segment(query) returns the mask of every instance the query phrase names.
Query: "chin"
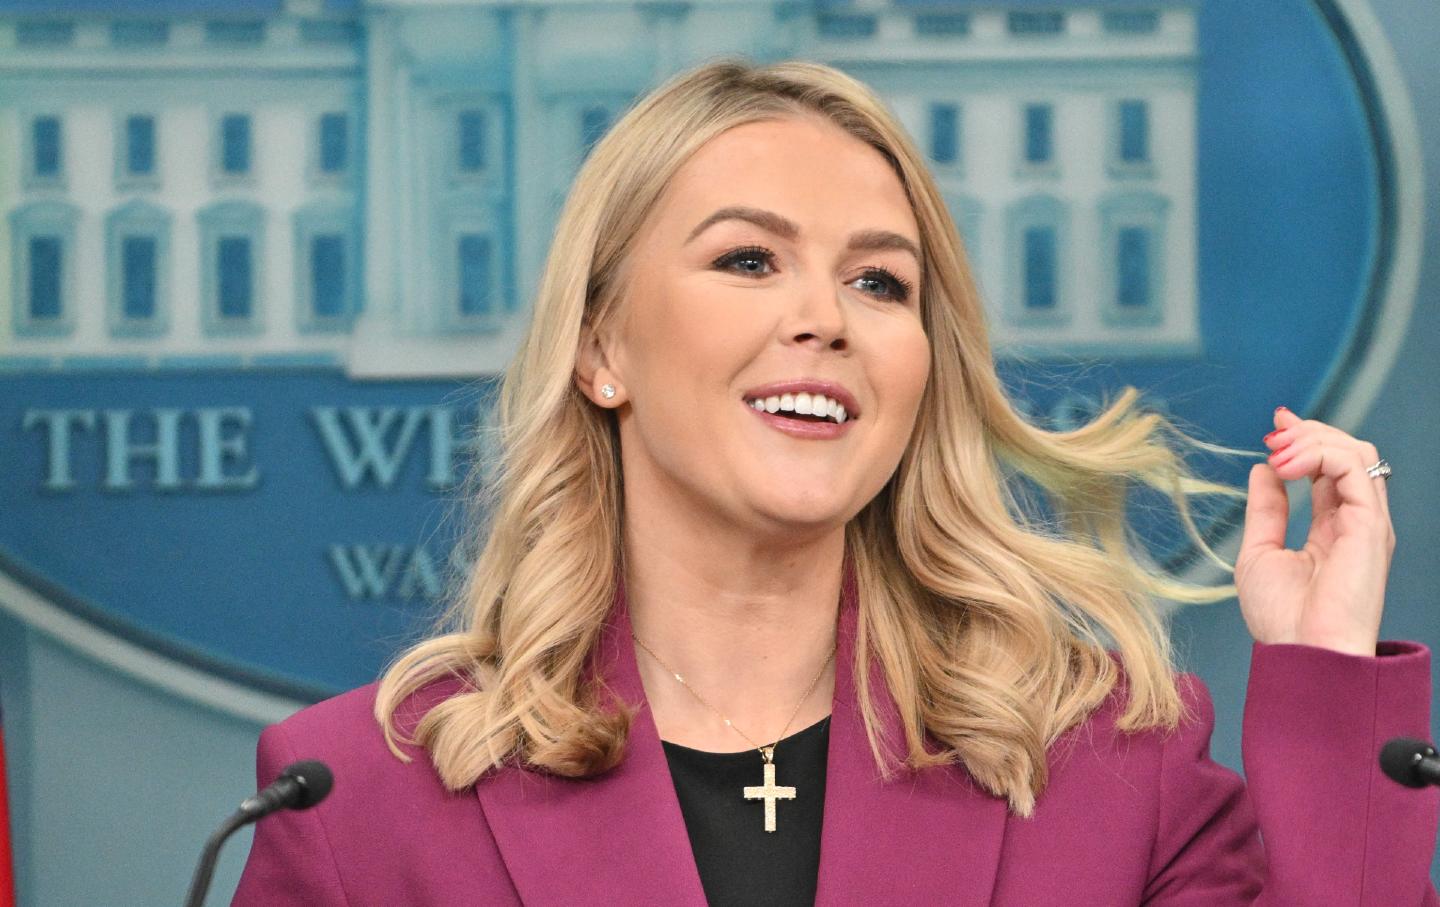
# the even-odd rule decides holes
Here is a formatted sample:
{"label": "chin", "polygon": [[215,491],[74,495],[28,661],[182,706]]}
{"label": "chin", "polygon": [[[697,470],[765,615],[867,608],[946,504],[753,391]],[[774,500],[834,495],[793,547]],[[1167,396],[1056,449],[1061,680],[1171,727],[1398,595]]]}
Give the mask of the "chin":
{"label": "chin", "polygon": [[759,512],[771,531],[792,532],[810,532],[823,531],[845,525],[852,516],[855,509],[848,500],[793,497],[782,501],[768,500]]}

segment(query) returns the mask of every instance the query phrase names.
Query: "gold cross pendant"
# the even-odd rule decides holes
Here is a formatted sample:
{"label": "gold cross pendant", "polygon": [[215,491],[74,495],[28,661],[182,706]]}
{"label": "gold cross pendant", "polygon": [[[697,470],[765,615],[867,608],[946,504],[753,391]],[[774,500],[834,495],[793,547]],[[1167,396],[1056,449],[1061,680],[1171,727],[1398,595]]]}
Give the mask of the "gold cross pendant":
{"label": "gold cross pendant", "polygon": [[796,799],[796,788],[792,786],[777,786],[775,782],[776,767],[773,761],[773,746],[762,748],[762,753],[765,759],[764,770],[764,784],[760,786],[747,786],[743,788],[744,798],[748,800],[763,799],[765,808],[765,832],[776,832],[776,800],[781,799]]}

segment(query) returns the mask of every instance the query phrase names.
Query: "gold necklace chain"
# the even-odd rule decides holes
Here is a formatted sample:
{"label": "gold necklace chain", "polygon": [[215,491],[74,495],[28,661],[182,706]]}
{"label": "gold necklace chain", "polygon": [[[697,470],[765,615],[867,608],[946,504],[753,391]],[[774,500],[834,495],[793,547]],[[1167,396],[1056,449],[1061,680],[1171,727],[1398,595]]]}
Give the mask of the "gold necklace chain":
{"label": "gold necklace chain", "polygon": [[737,727],[725,716],[709,703],[684,679],[682,675],[671,668],[652,650],[641,641],[632,629],[632,638],[663,667],[680,682],[704,705],[718,716],[726,725],[736,731],[758,750],[767,763],[772,762],[774,746],[785,737],[785,733],[804,702],[807,701],[836,651],[833,645],[831,653],[827,657],[804,695],[797,705],[775,743],[765,747],[757,743]]}

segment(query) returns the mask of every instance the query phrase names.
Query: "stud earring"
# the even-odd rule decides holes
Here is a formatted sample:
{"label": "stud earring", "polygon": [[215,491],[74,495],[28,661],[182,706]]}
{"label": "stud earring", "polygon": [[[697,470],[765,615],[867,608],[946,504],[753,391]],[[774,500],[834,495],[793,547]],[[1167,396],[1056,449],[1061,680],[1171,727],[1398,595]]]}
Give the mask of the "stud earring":
{"label": "stud earring", "polygon": [[615,387],[611,384],[607,383],[601,387],[600,392],[602,397],[606,399],[610,399],[614,397],[616,393]]}

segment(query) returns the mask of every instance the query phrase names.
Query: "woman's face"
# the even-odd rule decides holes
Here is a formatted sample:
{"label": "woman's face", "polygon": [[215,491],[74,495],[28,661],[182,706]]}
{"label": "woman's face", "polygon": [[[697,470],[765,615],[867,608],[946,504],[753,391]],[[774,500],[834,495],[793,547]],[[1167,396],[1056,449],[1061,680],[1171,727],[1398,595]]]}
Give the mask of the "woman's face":
{"label": "woman's face", "polygon": [[[627,502],[644,500],[767,536],[841,527],[878,493],[896,468],[913,427],[928,374],[930,349],[920,316],[921,268],[918,225],[898,177],[878,152],[819,117],[798,117],[736,126],[705,144],[675,175],[638,238],[627,267],[628,283],[613,330],[591,349],[599,371],[582,384],[591,398],[602,405],[618,405]],[[608,381],[619,393],[607,402],[597,390]]]}

